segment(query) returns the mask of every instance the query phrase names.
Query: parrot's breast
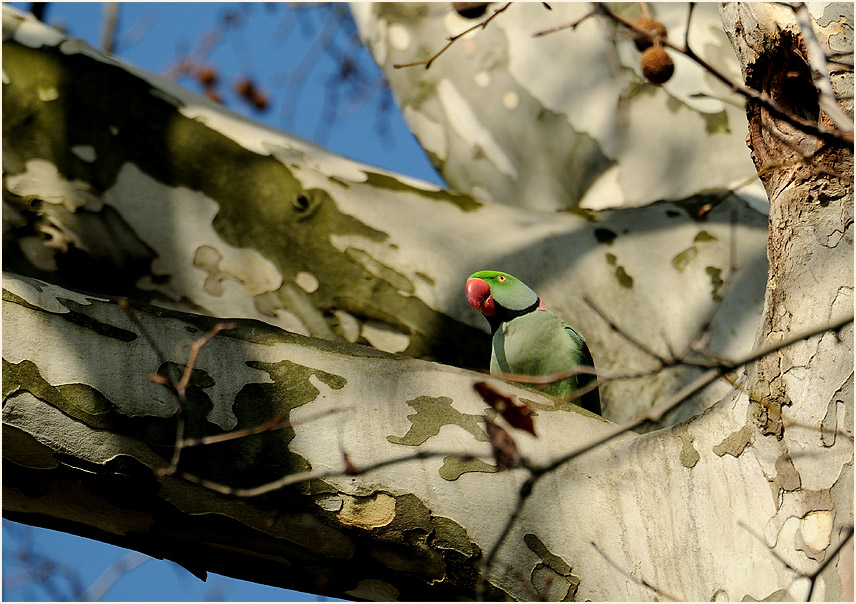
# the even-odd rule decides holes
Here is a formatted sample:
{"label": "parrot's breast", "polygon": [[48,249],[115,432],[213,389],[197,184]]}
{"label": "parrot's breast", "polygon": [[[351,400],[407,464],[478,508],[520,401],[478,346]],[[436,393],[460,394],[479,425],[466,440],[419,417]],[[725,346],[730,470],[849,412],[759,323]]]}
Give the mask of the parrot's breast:
{"label": "parrot's breast", "polygon": [[539,310],[524,315],[502,324],[493,336],[493,347],[491,361],[491,373],[506,373],[543,376],[565,371],[580,361],[581,351],[574,341],[568,336],[561,319],[549,310]]}

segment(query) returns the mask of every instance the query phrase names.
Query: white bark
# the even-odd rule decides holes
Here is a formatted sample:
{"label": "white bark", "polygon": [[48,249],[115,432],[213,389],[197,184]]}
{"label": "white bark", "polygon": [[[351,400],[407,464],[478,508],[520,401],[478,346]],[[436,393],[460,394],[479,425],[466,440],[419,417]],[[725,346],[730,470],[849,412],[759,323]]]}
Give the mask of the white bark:
{"label": "white bark", "polygon": [[[199,573],[210,570],[342,597],[443,599],[473,597],[481,566],[515,508],[526,469],[494,472],[479,418],[486,408],[471,387],[482,375],[422,360],[394,356],[340,340],[358,340],[416,356],[452,358],[479,323],[461,296],[462,280],[476,268],[503,268],[526,278],[548,302],[585,332],[600,370],[632,370],[652,363],[581,302],[586,294],[633,335],[661,352],[688,342],[714,302],[716,268],[727,268],[733,209],[740,270],[713,322],[712,349],[736,358],[750,349],[761,316],[766,222],[740,200],[719,205],[703,222],[688,218],[691,203],[662,204],[586,215],[545,213],[482,202],[356,164],[241,119],[170,84],[106,58],[4,8],[4,264],[44,279],[4,275],[4,513],[14,518],[88,535],[177,560]],[[698,406],[713,406],[683,423],[643,435],[626,433],[559,467],[536,483],[489,571],[492,597],[617,600],[663,597],[618,571],[592,548],[592,541],[619,567],[675,597],[694,601],[803,597],[807,586],[771,554],[769,547],[805,573],[818,567],[852,518],[852,323],[839,335],[824,333],[756,365],[731,391],[723,382],[696,398]],[[771,194],[770,280],[758,340],[768,342],[852,312],[852,155],[832,153],[843,178],[827,178],[811,204]],[[159,475],[173,451],[175,402],[162,386],[144,380],[158,365],[156,354],[112,298],[62,289],[68,284],[89,285],[197,315],[138,305],[137,315],[173,364],[183,364],[175,345],[210,329],[215,320],[198,314],[244,318],[234,332],[223,332],[203,347],[188,394],[188,437],[257,426],[283,412],[294,426],[231,442],[185,450],[180,471],[243,490],[307,470],[341,472],[257,496],[225,496],[180,476]],[[534,464],[546,464],[614,427],[582,411],[562,411],[532,392],[499,383],[497,387],[534,401],[537,438],[511,430],[522,453]],[[604,392],[606,418],[619,421],[666,398],[700,371],[679,369]],[[831,565],[816,583],[813,599],[839,599],[848,591],[844,569]],[[122,288],[86,276],[82,269],[92,266],[133,267]],[[429,457],[346,476],[343,452],[358,470],[385,459],[420,454]],[[124,86],[85,93],[69,83],[84,74],[93,81],[119,80]],[[145,110],[156,130],[139,134],[124,126]],[[92,146],[68,146],[82,135],[71,120],[86,115]],[[480,455],[482,463],[444,459],[446,453]],[[785,190],[781,174],[764,181],[770,191]],[[281,327],[341,341],[323,341],[281,331]],[[86,263],[62,251],[63,244],[88,255]],[[123,112],[98,110],[105,98]],[[27,238],[26,225],[51,236]]]}
{"label": "white bark", "polygon": [[[739,97],[683,56],[669,51],[675,63],[675,74],[663,87],[647,83],[641,74],[640,55],[629,36],[602,17],[587,18],[577,27],[534,38],[536,32],[579,20],[593,7],[589,3],[559,3],[546,10],[541,3],[515,3],[488,25],[461,38],[427,68],[421,65],[396,70],[393,66],[427,59],[444,46],[447,38],[467,30],[482,19],[463,19],[447,4],[407,3],[354,3],[352,9],[362,37],[386,75],[410,127],[450,186],[482,200],[545,210],[572,208],[596,209],[645,205],[661,200],[677,201],[739,186],[738,195],[766,213],[766,201],[745,147],[746,120]],[[698,3],[690,22],[689,38],[695,51],[738,82],[740,69],[723,32],[715,3]],[[649,10],[667,26],[669,39],[681,44],[687,29],[687,3],[648,3]],[[630,18],[641,15],[638,4],[619,6]],[[484,16],[505,5],[494,2]]]}
{"label": "white bark", "polygon": [[[490,204],[335,156],[308,143],[247,121],[167,81],[135,69],[6,11],[8,97],[4,100],[10,116],[6,130],[4,222],[8,269],[86,290],[116,293],[171,308],[217,316],[255,318],[301,334],[372,344],[377,348],[469,367],[488,367],[486,323],[466,303],[462,288],[468,274],[488,267],[505,270],[527,281],[555,310],[585,334],[599,369],[609,373],[633,372],[657,365],[608,326],[582,299],[587,295],[621,327],[662,355],[686,349],[723,293],[724,300],[711,325],[711,349],[718,354],[736,356],[750,349],[763,298],[765,218],[735,199],[726,200],[701,220],[695,215],[699,200],[595,214],[545,213]],[[603,389],[604,413],[616,422],[632,418],[700,373],[692,368],[674,368],[643,379],[611,383]],[[115,88],[116,68],[143,78],[124,76],[119,97],[92,97],[92,91],[62,85],[84,75],[72,71],[65,79],[48,50],[58,46],[63,54],[85,60],[87,75]],[[674,413],[667,423],[690,417],[729,390],[724,380]],[[98,138],[96,145],[68,147],[67,136],[86,138],[91,130],[116,135]],[[729,270],[732,236],[740,269],[735,276]],[[150,129],[138,127],[138,114],[146,114]],[[63,114],[69,105],[78,108],[71,122]],[[198,158],[164,165],[160,158]]]}

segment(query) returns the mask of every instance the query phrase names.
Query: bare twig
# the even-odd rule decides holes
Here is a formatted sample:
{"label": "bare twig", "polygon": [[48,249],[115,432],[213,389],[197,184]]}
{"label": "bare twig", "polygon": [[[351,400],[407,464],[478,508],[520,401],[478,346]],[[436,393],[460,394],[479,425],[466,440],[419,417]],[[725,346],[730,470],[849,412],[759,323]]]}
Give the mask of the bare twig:
{"label": "bare twig", "polygon": [[200,348],[222,330],[236,328],[236,323],[218,323],[207,333],[197,340],[190,343],[191,350],[181,378],[177,383],[169,373],[166,355],[144,325],[136,315],[127,300],[120,299],[119,304],[155,352],[159,362],[159,367],[167,368],[167,375],[163,376],[156,374],[149,375],[148,380],[164,385],[177,396],[178,408],[176,414],[176,436],[172,459],[168,467],[159,469],[159,473],[171,475],[177,470],[182,450],[185,445],[186,413],[186,389],[189,384]]}
{"label": "bare twig", "polygon": [[667,366],[675,362],[675,359],[666,359],[648,347],[625,330],[621,329],[618,325],[587,296],[584,296],[583,299],[609,326],[612,330],[617,332],[630,343],[642,352],[656,360],[662,365]]}
{"label": "bare twig", "polygon": [[484,595],[486,587],[487,574],[496,556],[512,529],[535,485],[542,477],[552,472],[562,465],[647,422],[658,422],[667,413],[726,372],[755,361],[769,354],[776,352],[796,343],[828,331],[836,331],[853,322],[853,313],[849,317],[830,322],[820,327],[805,331],[761,347],[756,350],[733,361],[724,361],[725,364],[708,370],[665,401],[646,413],[641,414],[632,420],[616,426],[601,436],[572,450],[568,453],[543,466],[523,465],[531,474],[520,488],[516,505],[496,542],[485,558],[476,595]]}
{"label": "bare twig", "polygon": [[788,569],[796,574],[799,578],[805,578],[809,580],[809,589],[804,601],[808,602],[811,601],[817,578],[834,559],[838,552],[853,538],[853,526],[849,525],[844,525],[845,533],[837,545],[831,550],[827,551],[824,561],[813,571],[809,573],[801,571],[793,566],[780,555],[771,548],[761,536],[756,533],[747,525],[740,520],[737,524],[743,528],[760,542],[767,547],[768,552]]}
{"label": "bare twig", "polygon": [[419,451],[414,453],[392,458],[361,467],[355,466],[347,456],[343,457],[343,468],[327,470],[313,470],[286,475],[279,479],[256,487],[246,488],[237,488],[208,480],[183,471],[179,476],[191,482],[225,495],[248,498],[255,497],[281,489],[285,487],[313,480],[347,475],[364,474],[388,466],[413,461],[442,457],[455,457],[464,461],[478,459],[475,456],[458,452],[433,452]]}
{"label": "bare twig", "polygon": [[807,6],[803,1],[794,8],[795,15],[806,49],[812,73],[812,78],[819,95],[819,106],[827,115],[838,129],[847,132],[853,132],[853,120],[846,115],[838,103],[830,80],[826,56],[815,34]]}
{"label": "bare twig", "polygon": [[658,595],[673,601],[683,601],[683,598],[678,598],[659,588],[653,585],[644,579],[639,578],[619,566],[619,565],[609,558],[605,552],[601,550],[594,541],[590,541],[591,546],[613,567],[631,580],[653,591]]}
{"label": "bare twig", "polygon": [[103,21],[100,45],[102,50],[107,53],[113,53],[115,48],[116,36],[118,26],[120,2],[106,2],[103,6]]}
{"label": "bare twig", "polygon": [[331,409],[326,411],[304,419],[300,422],[295,422],[288,419],[285,413],[278,414],[273,418],[258,426],[241,430],[235,430],[221,434],[208,436],[196,439],[186,439],[182,441],[182,447],[186,448],[204,445],[216,444],[230,441],[261,433],[292,427],[301,423],[305,423],[321,417],[338,413],[343,409]]}
{"label": "bare twig", "polygon": [[684,46],[688,48],[689,44],[690,29],[692,16],[695,8],[696,2],[688,2],[688,9],[686,21],[686,26],[684,38]]}
{"label": "bare twig", "polygon": [[[831,129],[793,114],[783,108],[775,101],[765,93],[732,81],[725,74],[698,55],[688,45],[678,45],[671,42],[667,39],[662,39],[661,44],[686,56],[736,93],[765,107],[770,113],[807,133],[837,145],[845,144],[852,145],[854,141],[852,128],[848,131]],[[607,5],[603,3],[595,3],[602,14],[641,35],[647,35],[645,31],[630,20],[614,11]]]}
{"label": "bare twig", "polygon": [[158,358],[159,366],[168,362],[165,354],[151,334],[143,322],[139,319],[127,300],[123,298],[118,300],[119,305],[139,330],[141,334],[154,351]]}
{"label": "bare twig", "polygon": [[597,9],[593,9],[575,21],[539,31],[533,34],[533,37],[539,37],[566,29],[575,29],[584,21],[589,18],[598,14]]}
{"label": "bare twig", "polygon": [[394,64],[393,68],[397,69],[421,65],[425,65],[426,70],[430,68],[431,64],[460,38],[477,29],[485,29],[491,21],[510,7],[512,3],[510,1],[502,7],[496,10],[488,17],[483,21],[454,36],[449,37],[446,45],[431,57],[428,59],[405,64]]}
{"label": "bare twig", "polygon": [[115,562],[104,571],[78,598],[82,601],[97,601],[101,599],[114,584],[126,574],[144,563],[153,558],[138,552],[133,552],[124,556]]}
{"label": "bare twig", "polygon": [[853,526],[849,525],[846,528],[844,537],[840,541],[832,550],[827,552],[825,560],[811,573],[802,575],[810,580],[810,587],[805,599],[806,603],[810,601],[814,591],[817,578],[833,560],[839,552],[853,537],[854,531]]}
{"label": "bare twig", "polygon": [[[664,38],[660,40],[662,45],[682,54],[697,64],[734,92],[765,107],[770,113],[807,133],[839,146],[843,143],[849,146],[854,143],[852,122],[848,122],[848,128],[831,129],[793,114],[782,107],[767,94],[731,80],[728,76],[695,53],[689,45],[686,37],[683,45],[678,45]],[[603,3],[595,3],[595,9],[575,22],[534,33],[535,37],[577,26],[583,20],[597,14],[602,14],[637,34],[648,37],[650,34],[630,20],[616,12]],[[688,16],[687,31],[688,36],[690,20]],[[689,12],[692,13],[692,4]]]}

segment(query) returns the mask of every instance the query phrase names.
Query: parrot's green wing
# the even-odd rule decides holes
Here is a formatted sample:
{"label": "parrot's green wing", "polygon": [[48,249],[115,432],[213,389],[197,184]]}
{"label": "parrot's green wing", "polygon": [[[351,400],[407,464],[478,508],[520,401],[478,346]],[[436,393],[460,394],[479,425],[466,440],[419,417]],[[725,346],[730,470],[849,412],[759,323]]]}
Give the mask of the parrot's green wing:
{"label": "parrot's green wing", "polygon": [[[566,324],[550,310],[538,310],[515,318],[501,324],[494,334],[491,361],[491,373],[495,375],[512,374],[539,376],[548,376],[562,373],[577,365],[594,366],[591,354],[582,335]],[[560,398],[571,398],[574,392],[591,383],[595,376],[587,374],[571,376],[542,387],[543,391]],[[579,398],[573,399],[574,403],[594,413],[600,414],[600,401],[598,392],[595,388]]]}
{"label": "parrot's green wing", "polygon": [[[580,353],[577,364],[590,367],[594,370],[595,364],[584,337],[572,327],[564,323],[564,328],[579,347]],[[594,386],[592,390],[588,391],[575,401],[579,405],[588,410],[599,415],[601,414],[601,407],[598,387]],[[576,376],[577,384],[577,389],[585,388],[598,378],[593,374],[580,374]]]}

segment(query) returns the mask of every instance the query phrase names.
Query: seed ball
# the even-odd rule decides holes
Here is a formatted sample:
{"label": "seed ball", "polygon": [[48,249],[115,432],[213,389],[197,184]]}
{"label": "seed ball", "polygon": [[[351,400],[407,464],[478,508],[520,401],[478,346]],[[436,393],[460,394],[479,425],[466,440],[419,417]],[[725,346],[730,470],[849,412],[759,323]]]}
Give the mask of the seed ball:
{"label": "seed ball", "polygon": [[197,77],[200,83],[207,87],[216,85],[218,79],[216,71],[211,67],[204,67],[197,73]]}
{"label": "seed ball", "polygon": [[653,42],[652,39],[665,38],[667,34],[667,30],[663,24],[657,20],[649,17],[640,17],[632,23],[638,28],[643,30],[650,35],[647,35],[631,30],[631,36],[638,50],[641,52],[652,46]]}
{"label": "seed ball", "polygon": [[452,5],[455,11],[462,17],[469,19],[475,19],[484,15],[489,4],[488,2],[452,2]]}
{"label": "seed ball", "polygon": [[671,78],[674,72],[674,63],[662,46],[658,45],[654,45],[642,52],[641,59],[641,66],[644,76],[651,82],[657,84],[663,84]]}

